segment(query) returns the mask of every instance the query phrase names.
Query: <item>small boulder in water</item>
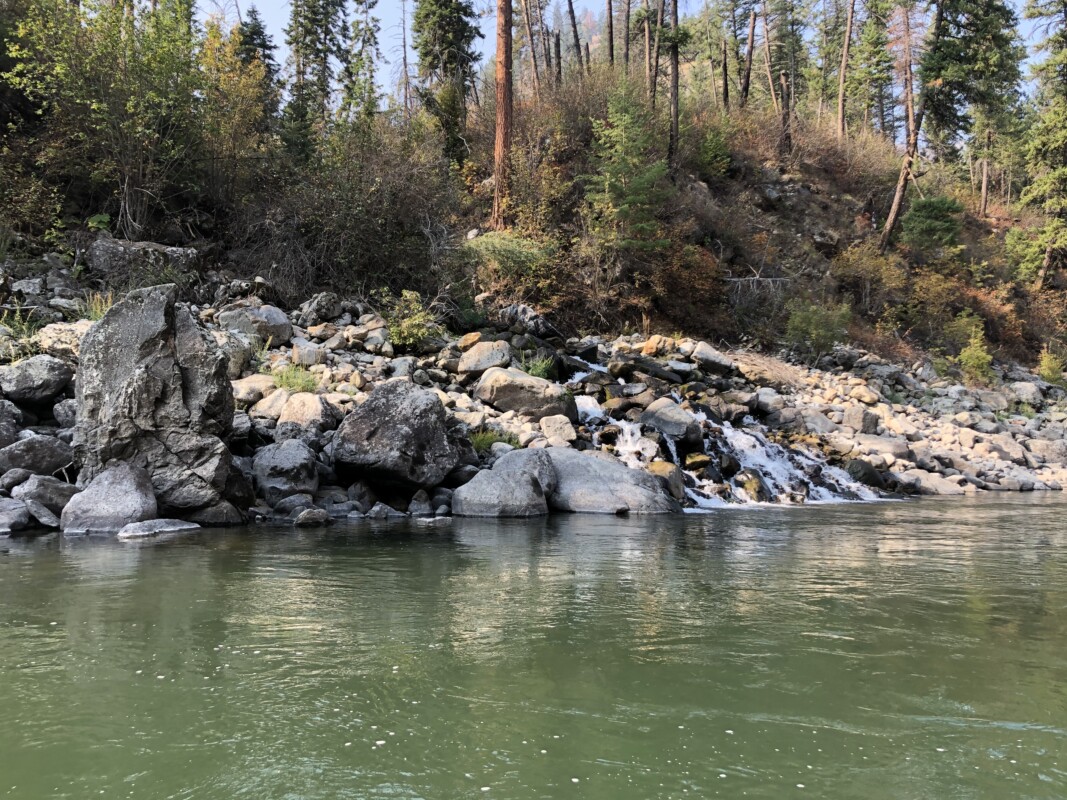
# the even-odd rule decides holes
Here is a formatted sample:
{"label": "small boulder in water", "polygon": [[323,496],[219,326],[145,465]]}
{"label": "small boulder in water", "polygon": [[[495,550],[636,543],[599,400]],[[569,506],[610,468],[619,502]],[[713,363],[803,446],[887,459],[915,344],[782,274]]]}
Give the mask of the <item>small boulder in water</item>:
{"label": "small boulder in water", "polygon": [[157,505],[148,471],[122,462],[99,472],[83,491],[76,495],[66,504],[61,517],[61,528],[66,535],[77,535],[118,532],[129,523],[154,519],[157,514]]}
{"label": "small boulder in water", "polygon": [[733,479],[735,485],[745,493],[752,502],[766,503],[771,502],[775,499],[763,477],[756,469],[748,468],[740,471]]}

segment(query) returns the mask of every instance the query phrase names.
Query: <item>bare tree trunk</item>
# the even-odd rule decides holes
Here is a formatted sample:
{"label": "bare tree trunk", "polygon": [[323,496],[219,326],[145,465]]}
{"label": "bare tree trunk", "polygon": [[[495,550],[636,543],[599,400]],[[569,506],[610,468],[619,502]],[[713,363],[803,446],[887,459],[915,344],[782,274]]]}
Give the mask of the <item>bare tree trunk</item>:
{"label": "bare tree trunk", "polygon": [[402,92],[403,102],[406,114],[410,116],[412,111],[411,96],[411,89],[410,72],[408,60],[407,29],[407,0],[402,0]]}
{"label": "bare tree trunk", "polygon": [[839,74],[837,136],[839,140],[844,140],[846,133],[846,121],[845,117],[846,107],[846,84],[850,45],[852,36],[855,0],[849,0],[846,24],[842,45],[842,56]]}
{"label": "bare tree trunk", "polygon": [[664,24],[665,0],[659,0],[655,35],[654,40],[652,62],[650,92],[650,97],[653,111],[656,103],[659,77],[660,51],[661,34]]}
{"label": "bare tree trunk", "polygon": [[591,52],[589,40],[584,43],[585,55],[585,69],[588,74],[591,74],[592,69],[591,60]]}
{"label": "bare tree trunk", "polygon": [[787,71],[783,70],[779,74],[779,80],[781,96],[781,136],[779,144],[780,152],[783,158],[788,158],[792,152],[791,117],[791,105],[789,79]]}
{"label": "bare tree trunk", "polygon": [[496,100],[496,124],[494,154],[494,198],[491,227],[497,230],[504,229],[509,179],[509,164],[511,147],[513,102],[512,31],[512,0],[497,0]]}
{"label": "bare tree trunk", "polygon": [[749,19],[748,36],[744,69],[741,77],[739,105],[743,109],[747,103],[749,94],[754,52],[756,20],[757,16],[755,10],[751,10]]}
{"label": "bare tree trunk", "polygon": [[536,14],[537,27],[539,32],[542,45],[546,76],[551,73],[553,64],[551,35],[545,25],[544,20],[541,0],[534,0],[534,7]]}
{"label": "bare tree trunk", "polygon": [[671,39],[669,47],[670,65],[670,88],[669,92],[670,118],[670,128],[668,146],[668,165],[672,178],[677,175],[678,165],[679,140],[680,128],[680,58],[678,38],[679,22],[679,0],[671,0]]}
{"label": "bare tree trunk", "polygon": [[563,70],[562,55],[561,33],[557,31],[554,35],[554,49],[556,76],[555,76],[557,88],[562,84],[562,74]]}
{"label": "bare tree trunk", "polygon": [[764,2],[763,9],[764,51],[765,65],[769,91],[775,112],[780,112],[780,106],[776,92],[772,69],[770,37],[769,22],[769,16],[766,2]]}
{"label": "bare tree trunk", "polygon": [[631,16],[632,0],[623,0],[624,4],[623,17],[623,62],[627,73],[629,72],[630,60],[630,34]]}
{"label": "bare tree trunk", "polygon": [[728,112],[730,108],[728,53],[728,45],[724,36],[721,45],[722,97],[724,111]]}
{"label": "bare tree trunk", "polygon": [[643,25],[644,29],[644,53],[646,80],[646,91],[648,96],[651,97],[653,80],[652,73],[652,37],[651,8],[649,4],[649,0],[644,0],[645,13]]}
{"label": "bare tree trunk", "polygon": [[[909,181],[913,179],[912,170],[918,151],[918,140],[925,108],[925,93],[921,92],[919,107],[910,117],[908,140],[892,203],[879,242],[880,252],[885,252],[888,248],[892,237],[901,215]],[[930,36],[930,48],[935,47],[940,37],[943,18],[943,8],[941,2],[935,4],[935,14]],[[906,103],[910,98],[911,71],[910,56],[910,23],[905,22],[906,50],[905,72],[907,80],[905,89]],[[908,10],[904,8],[904,16],[907,21]]]}
{"label": "bare tree trunk", "polygon": [[1042,265],[1040,269],[1034,286],[1035,290],[1040,291],[1044,286],[1053,263],[1054,249],[1051,243],[1046,249]]}
{"label": "bare tree trunk", "polygon": [[982,171],[981,199],[980,204],[980,217],[987,217],[989,180],[991,151],[993,133],[991,128],[986,133],[985,152],[983,160]]}
{"label": "bare tree trunk", "polygon": [[532,21],[529,6],[530,0],[522,0],[523,13],[529,48],[529,52],[533,78],[533,90],[535,98],[540,98],[540,80],[539,67],[537,57],[537,47],[535,43]]}
{"label": "bare tree trunk", "polygon": [[607,41],[608,64],[613,67],[615,62],[614,45],[614,31],[613,4],[612,0],[606,0],[606,29],[605,33]]}
{"label": "bare tree trunk", "polygon": [[579,71],[581,71],[583,65],[582,50],[574,8],[573,0],[567,0],[568,4],[568,8],[569,18],[572,30],[573,40],[573,45]]}
{"label": "bare tree trunk", "polygon": [[910,19],[910,8],[905,5],[901,5],[904,54],[903,52],[903,88],[905,111],[905,123],[906,127],[905,138],[906,144],[912,140],[915,126],[915,117],[912,43]]}

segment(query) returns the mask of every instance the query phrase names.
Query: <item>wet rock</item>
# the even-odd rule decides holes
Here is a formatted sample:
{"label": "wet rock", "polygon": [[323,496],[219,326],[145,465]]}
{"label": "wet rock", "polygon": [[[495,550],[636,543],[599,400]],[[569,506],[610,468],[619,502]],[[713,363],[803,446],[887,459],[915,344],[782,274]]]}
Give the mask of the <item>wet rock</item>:
{"label": "wet rock", "polygon": [[17,403],[25,403],[34,405],[47,403],[63,392],[73,379],[73,371],[64,361],[49,355],[38,355],[24,360],[16,364],[0,367],[0,387],[5,397]]}
{"label": "wet rock", "polygon": [[732,479],[735,486],[742,490],[752,502],[766,503],[772,502],[775,498],[763,477],[757,470],[749,468],[740,471]]}
{"label": "wet rock", "polygon": [[53,436],[30,435],[0,450],[0,473],[17,468],[26,469],[35,474],[49,475],[73,464],[74,460],[74,452],[69,445]]}
{"label": "wet rock", "polygon": [[25,504],[20,500],[9,498],[0,498],[0,534],[7,534],[28,528],[31,524],[31,515]]}
{"label": "wet rock", "polygon": [[162,511],[168,516],[186,517],[201,509],[232,506],[237,518],[252,500],[249,486],[234,465],[224,440],[229,434],[235,411],[225,356],[184,306],[176,303],[177,289],[173,284],[136,290],[114,305],[83,339],[77,388],[78,418],[74,436],[75,452],[81,466],[80,485],[92,480],[113,461],[124,461],[148,469]]}
{"label": "wet rock", "polygon": [[296,439],[291,439],[259,449],[253,460],[253,471],[254,483],[257,493],[273,506],[288,496],[304,493],[313,494],[319,487],[319,474],[317,462],[314,452],[303,442]]}
{"label": "wet rock", "polygon": [[656,477],[643,471],[632,470],[613,458],[561,448],[553,448],[543,451],[549,454],[558,478],[558,486],[549,499],[550,508],[560,511],[617,514],[649,514],[672,513],[680,511],[680,505],[667,491]]}
{"label": "wet rock", "polygon": [[406,517],[407,515],[381,502],[377,502],[365,515],[367,519],[381,521],[389,519],[397,519]]}
{"label": "wet rock", "polygon": [[664,397],[657,400],[647,407],[640,417],[640,422],[665,435],[692,445],[699,445],[702,440],[701,426],[690,413],[669,398]]}
{"label": "wet rock", "polygon": [[13,498],[39,502],[54,514],[61,514],[66,505],[79,491],[76,486],[52,477],[40,475],[33,475],[10,490]]}
{"label": "wet rock", "polygon": [[76,535],[117,532],[130,523],[153,519],[157,517],[158,508],[150,476],[146,470],[133,465],[121,463],[101,471],[91,480],[83,491],[71,498],[63,510],[61,517],[61,527],[65,535]]}
{"label": "wet rock", "polygon": [[37,500],[26,498],[21,499],[36,524],[44,528],[58,530],[61,526],[60,517]]}
{"label": "wet rock", "polygon": [[156,519],[140,522],[136,522],[125,525],[117,534],[117,538],[121,540],[133,540],[153,538],[167,534],[189,532],[202,529],[199,524],[185,520],[167,519]]}
{"label": "wet rock", "polygon": [[880,472],[870,463],[861,459],[851,459],[846,466],[846,470],[851,479],[870,487],[881,490],[887,489],[886,484]]}
{"label": "wet rock", "polygon": [[303,511],[295,518],[294,523],[295,527],[300,528],[310,528],[325,527],[331,523],[332,519],[330,515],[326,510],[318,508],[311,508]]}
{"label": "wet rock", "polygon": [[915,468],[904,471],[898,475],[898,479],[914,484],[920,493],[926,495],[940,495],[961,496],[965,494],[965,489],[938,474],[921,469]]}
{"label": "wet rock", "polygon": [[474,397],[501,411],[510,411],[539,420],[544,417],[562,414],[572,421],[577,421],[577,409],[573,396],[558,384],[533,376],[514,368],[494,368],[485,372],[475,387]]}
{"label": "wet rock", "polygon": [[507,367],[511,362],[511,349],[507,341],[492,341],[490,342],[478,342],[465,351],[462,355],[459,362],[458,371],[465,374],[480,374],[489,369]]}
{"label": "wet rock", "polygon": [[404,381],[393,381],[379,385],[365,402],[345,419],[334,435],[332,450],[334,465],[339,474],[346,473],[371,480],[429,487],[439,484],[460,462],[469,446],[449,426],[444,407],[436,393]]}
{"label": "wet rock", "polygon": [[425,490],[420,489],[412,498],[408,506],[407,513],[413,517],[429,517],[434,515],[434,507],[429,496]]}
{"label": "wet rock", "polygon": [[648,472],[662,480],[665,487],[676,500],[684,501],[686,497],[684,477],[681,469],[673,463],[662,461],[656,461],[648,464],[646,468]]}

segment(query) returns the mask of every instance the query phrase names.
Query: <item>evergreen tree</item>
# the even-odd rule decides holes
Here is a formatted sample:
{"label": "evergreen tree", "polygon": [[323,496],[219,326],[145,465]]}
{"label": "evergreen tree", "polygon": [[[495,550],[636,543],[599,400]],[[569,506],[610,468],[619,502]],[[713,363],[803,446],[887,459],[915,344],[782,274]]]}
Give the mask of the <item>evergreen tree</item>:
{"label": "evergreen tree", "polygon": [[324,131],[331,117],[338,66],[345,62],[348,52],[348,26],[345,0],[293,0],[289,23],[286,28],[286,41],[290,49],[292,80],[290,87],[290,102],[286,109],[287,125],[291,139],[309,136],[312,130]]}
{"label": "evergreen tree", "polygon": [[266,28],[258,9],[253,5],[249,9],[245,19],[237,28],[236,52],[241,61],[249,67],[258,62],[263,67],[261,93],[264,114],[263,119],[266,124],[278,114],[280,101],[279,83],[279,67],[275,58],[276,46]]}
{"label": "evergreen tree", "polygon": [[866,127],[878,129],[892,138],[894,131],[893,97],[892,86],[894,61],[889,49],[888,19],[892,9],[891,0],[867,0],[865,6],[866,16],[861,28],[854,52],[854,66],[849,77],[849,94]]}
{"label": "evergreen tree", "polygon": [[376,64],[381,55],[379,43],[380,22],[372,13],[377,4],[377,0],[355,0],[356,14],[352,24],[351,47],[345,67],[342,116],[350,121],[358,118],[367,119],[377,111],[380,95],[378,91]]}

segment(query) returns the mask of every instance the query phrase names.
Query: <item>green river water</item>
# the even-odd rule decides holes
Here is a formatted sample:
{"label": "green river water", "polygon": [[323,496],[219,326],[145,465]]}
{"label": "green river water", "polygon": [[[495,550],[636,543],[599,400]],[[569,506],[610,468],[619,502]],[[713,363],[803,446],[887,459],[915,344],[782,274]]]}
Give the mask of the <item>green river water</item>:
{"label": "green river water", "polygon": [[677,519],[632,520],[573,516],[532,523],[454,522],[436,526],[335,528],[311,533],[274,529],[202,534],[146,546],[103,541],[0,540],[0,798],[334,799],[339,798],[811,798],[876,800],[1067,797],[1067,500],[1034,496],[723,512]]}

